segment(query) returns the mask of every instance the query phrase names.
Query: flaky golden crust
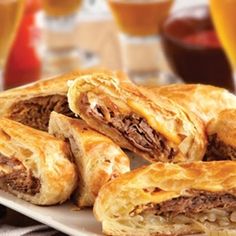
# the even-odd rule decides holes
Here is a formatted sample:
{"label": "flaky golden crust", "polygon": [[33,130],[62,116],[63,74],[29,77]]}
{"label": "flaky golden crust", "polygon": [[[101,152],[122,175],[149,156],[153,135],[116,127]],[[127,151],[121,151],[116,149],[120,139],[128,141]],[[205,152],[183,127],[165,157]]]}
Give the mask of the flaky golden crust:
{"label": "flaky golden crust", "polygon": [[208,141],[209,142],[206,153],[204,159],[208,161],[215,160],[231,160],[235,161],[236,159],[236,145],[235,141],[236,137],[236,126],[235,122],[236,116],[236,109],[228,109],[221,112],[214,118],[209,122],[208,123],[207,127]]}
{"label": "flaky golden crust", "polygon": [[236,109],[228,109],[221,112],[214,118],[208,123],[207,128],[207,132],[209,136],[216,134],[218,139],[226,144],[236,148],[236,142],[235,144],[236,136],[236,122],[235,124],[236,118]]}
{"label": "flaky golden crust", "polygon": [[[52,102],[51,106],[56,106],[57,99],[63,100],[67,101],[66,95],[68,90],[68,81],[73,80],[81,75],[89,74],[96,71],[107,71],[102,69],[88,69],[86,70],[80,70],[74,71],[70,73],[59,76],[54,77],[46,80],[41,80],[31,84],[24,86],[5,91],[0,94],[0,116],[15,120],[26,125],[42,130],[46,130],[47,124],[39,125],[39,119],[34,125],[32,120],[32,125],[28,122],[22,121],[27,118],[16,114],[23,112],[21,107],[23,102],[29,102],[24,106],[28,107],[32,105],[32,99],[43,98],[54,96],[59,96]],[[43,123],[48,123],[49,115],[44,112],[42,120]],[[50,104],[50,102],[45,102],[39,110],[46,110],[46,106]],[[23,113],[22,116],[29,116],[32,114],[27,114]],[[37,112],[33,112],[32,116]],[[68,107],[65,101],[64,104]],[[47,120],[45,122],[45,115]],[[49,109],[53,109],[53,107]]]}
{"label": "flaky golden crust", "polygon": [[56,95],[66,95],[66,94],[68,90],[67,81],[75,79],[78,76],[85,73],[90,73],[90,71],[84,71],[78,70],[64,75],[55,77],[45,80],[41,80],[31,84],[24,86],[4,91],[4,92],[0,93],[0,115],[3,116],[8,116],[11,112],[10,108],[14,103],[18,103],[19,101],[31,99],[31,98],[45,96],[58,94]]}
{"label": "flaky golden crust", "polygon": [[193,112],[197,115],[206,123],[213,118],[220,112],[225,109],[236,108],[236,97],[225,89],[208,85],[196,84],[172,84],[174,85],[169,85],[150,89],[157,95],[156,98],[158,101],[158,95],[165,96],[173,100],[178,103],[184,107],[188,110]]}
{"label": "flaky golden crust", "polygon": [[[181,107],[172,101],[164,97],[160,97],[155,102],[143,93],[142,89],[134,85],[124,75],[121,80],[121,74],[94,73],[94,74],[78,77],[71,85],[68,92],[68,98],[70,109],[75,113],[82,117],[91,127],[108,136],[121,146],[134,152],[152,162],[159,160],[166,161],[171,161],[175,162],[201,160],[205,152],[206,142],[205,134],[200,119],[196,126],[196,119],[192,119],[194,115],[190,115]],[[145,120],[149,126],[164,137],[164,143],[172,149],[176,150],[175,154],[168,157],[165,153],[157,154],[151,154],[139,148],[133,144],[119,132],[114,128],[87,114],[80,102],[82,96],[86,95],[88,101],[83,102],[91,108],[98,106],[105,106],[108,111],[116,112],[125,117],[135,114]]]}
{"label": "flaky golden crust", "polygon": [[121,149],[107,137],[91,129],[84,121],[70,118],[52,111],[50,118],[49,127],[49,132],[59,138],[61,138],[69,141],[71,148],[73,154],[80,174],[79,185],[73,198],[76,204],[80,207],[86,207],[93,206],[94,202],[99,190],[105,183],[118,176],[130,170],[129,163],[129,159]]}
{"label": "flaky golden crust", "polygon": [[[44,132],[33,129],[11,120],[4,118],[0,118],[0,185],[3,189],[12,193],[18,197],[35,204],[42,205],[48,205],[61,203],[68,199],[75,187],[77,180],[77,175],[75,165],[70,161],[71,155],[70,149],[66,143]],[[17,176],[17,169],[12,169],[13,166],[5,164],[3,158],[5,157],[7,162],[8,160],[13,161],[15,160],[26,168],[26,172],[31,173],[33,177],[39,180],[40,185],[39,191],[35,194],[29,194],[25,193],[26,190],[22,192],[17,190],[12,187],[15,183],[11,181],[11,185],[7,186],[3,179],[7,176],[4,173],[16,175],[16,180],[21,178],[21,176]]]}
{"label": "flaky golden crust", "polygon": [[[146,223],[140,223],[142,217],[137,219],[130,214],[137,206],[151,203],[158,204],[182,196],[189,196],[193,190],[206,192],[217,193],[221,192],[225,193],[229,193],[236,196],[236,162],[227,161],[221,162],[200,162],[180,164],[157,163],[149,166],[138,169],[129,173],[125,174],[103,186],[99,193],[94,206],[94,213],[97,219],[102,222],[104,232],[110,235],[161,235],[165,234],[172,235],[181,235],[184,229],[187,229],[185,233],[197,233],[187,228],[182,227],[182,232],[173,227],[170,231],[158,232],[152,229],[156,226],[149,227],[145,224],[152,223],[149,218]],[[200,230],[199,233],[204,232]]]}

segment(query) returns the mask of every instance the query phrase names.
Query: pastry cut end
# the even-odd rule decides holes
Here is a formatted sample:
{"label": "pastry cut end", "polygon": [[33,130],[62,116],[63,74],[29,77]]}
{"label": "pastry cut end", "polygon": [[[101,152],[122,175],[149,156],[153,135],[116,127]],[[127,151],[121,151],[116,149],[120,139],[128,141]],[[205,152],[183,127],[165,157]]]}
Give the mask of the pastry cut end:
{"label": "pastry cut end", "polygon": [[92,207],[97,196],[100,189],[104,184],[126,172],[130,171],[130,166],[129,159],[123,151],[109,138],[93,130],[82,120],[70,118],[52,111],[49,124],[49,132],[57,137],[67,141],[70,145],[74,157],[78,172],[79,177],[78,180],[78,184],[72,198],[75,204],[80,207]]}
{"label": "pastry cut end", "polygon": [[62,141],[55,138],[47,133],[25,126],[17,122],[4,118],[0,118],[0,188],[7,192],[14,194],[18,197],[37,205],[51,205],[61,203],[68,200],[76,185],[77,175],[75,167],[71,159],[71,154],[68,145]]}
{"label": "pastry cut end", "polygon": [[188,164],[163,164],[157,163],[134,171],[124,175],[117,179],[105,185],[101,190],[95,203],[94,212],[97,219],[102,222],[104,232],[113,235],[121,236],[126,235],[180,235],[205,233],[228,230],[229,231],[235,230],[236,224],[236,186],[235,182],[236,176],[236,164],[225,161],[220,162],[208,162],[210,163],[199,162]]}
{"label": "pastry cut end", "polygon": [[202,160],[206,147],[206,139],[202,123],[199,119],[192,118],[195,115],[189,115],[178,105],[166,98],[161,97],[153,103],[152,98],[146,95],[142,88],[138,87],[126,78],[120,78],[115,74],[97,73],[89,75],[78,77],[69,88],[68,95],[68,99],[70,108],[73,112],[81,117],[91,127],[101,133],[109,137],[120,146],[133,152],[151,162],[155,162],[159,161],[166,162],[178,162]]}
{"label": "pastry cut end", "polygon": [[51,95],[49,96],[41,96],[22,101],[20,101],[11,106],[9,110],[8,118],[29,126],[40,130],[47,131],[48,129],[48,125],[50,113],[53,111],[55,111],[71,117],[75,115],[74,114],[69,108],[69,106],[67,101],[67,97],[63,95]]}
{"label": "pastry cut end", "polygon": [[236,146],[235,142],[236,136],[236,126],[234,120],[235,122],[236,116],[236,110],[234,109],[226,109],[218,114],[215,118],[210,121],[207,126],[208,144],[206,155],[205,154],[204,160],[210,161],[213,160],[236,160]]}

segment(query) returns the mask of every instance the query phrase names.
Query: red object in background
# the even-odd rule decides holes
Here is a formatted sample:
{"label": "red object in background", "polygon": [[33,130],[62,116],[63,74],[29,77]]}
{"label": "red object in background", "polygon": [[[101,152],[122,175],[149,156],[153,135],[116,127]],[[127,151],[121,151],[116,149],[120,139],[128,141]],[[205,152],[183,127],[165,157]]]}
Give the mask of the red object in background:
{"label": "red object in background", "polygon": [[213,30],[208,30],[204,31],[200,31],[200,32],[189,35],[184,38],[183,39],[184,42],[193,45],[200,46],[204,46],[210,48],[221,48],[221,44],[219,40],[215,31]]}
{"label": "red object in background", "polygon": [[4,89],[8,89],[29,83],[40,79],[41,73],[41,63],[36,52],[35,45],[34,46],[35,37],[39,37],[35,23],[35,14],[40,8],[40,0],[26,0],[26,8],[15,40],[7,61],[4,77]]}

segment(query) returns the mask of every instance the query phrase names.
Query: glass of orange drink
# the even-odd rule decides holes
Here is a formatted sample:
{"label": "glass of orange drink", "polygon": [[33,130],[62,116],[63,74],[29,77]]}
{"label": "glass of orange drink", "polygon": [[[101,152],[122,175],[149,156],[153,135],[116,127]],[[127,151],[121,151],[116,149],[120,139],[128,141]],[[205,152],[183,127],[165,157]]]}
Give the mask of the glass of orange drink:
{"label": "glass of orange drink", "polygon": [[[119,35],[121,48],[122,62],[123,68],[128,74],[133,81],[139,84],[148,84],[149,78],[160,78],[160,70],[159,66],[160,62],[160,56],[158,44],[159,44],[159,36],[162,24],[168,15],[174,0],[107,0],[119,31]],[[170,78],[166,77],[164,83],[168,83]],[[158,81],[154,82],[158,84]]]}
{"label": "glass of orange drink", "polygon": [[22,16],[24,9],[25,0],[0,0],[0,20],[1,24],[0,31],[0,80],[0,90],[4,89],[3,88],[3,80],[2,76],[8,54],[13,42],[16,32]]}
{"label": "glass of orange drink", "polygon": [[54,17],[65,17],[63,18],[69,17],[71,18],[77,11],[80,7],[82,3],[82,0],[42,0],[42,1],[43,8],[47,16]]}
{"label": "glass of orange drink", "polygon": [[89,52],[80,50],[78,47],[78,42],[77,38],[78,34],[78,14],[83,2],[82,0],[42,0],[42,5],[44,16],[44,28],[42,54],[43,60],[43,72],[45,76],[59,74],[82,67],[88,67],[91,65],[96,64],[96,56]]}
{"label": "glass of orange drink", "polygon": [[[211,12],[216,29],[219,37],[227,55],[231,63],[233,69],[235,73],[234,76],[235,82],[236,80],[236,27],[236,19],[235,15],[236,11],[236,1],[234,0],[210,0],[210,4]],[[234,87],[234,92],[235,90],[235,85]]]}

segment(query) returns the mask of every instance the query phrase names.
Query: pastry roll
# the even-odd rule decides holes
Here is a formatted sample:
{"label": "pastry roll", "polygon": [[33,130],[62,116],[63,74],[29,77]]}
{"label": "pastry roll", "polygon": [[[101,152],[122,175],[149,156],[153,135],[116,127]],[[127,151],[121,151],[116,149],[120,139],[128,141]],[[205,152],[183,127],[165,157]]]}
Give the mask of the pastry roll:
{"label": "pastry roll", "polygon": [[74,202],[80,207],[86,207],[93,206],[95,199],[97,196],[98,192],[103,185],[110,180],[130,170],[129,165],[129,159],[121,149],[107,137],[89,128],[84,121],[70,118],[52,111],[50,118],[49,127],[49,132],[57,137],[68,141],[70,144],[80,176],[78,186],[73,197]]}
{"label": "pastry roll", "polygon": [[41,80],[37,82],[21,87],[5,91],[0,94],[0,115],[40,130],[47,131],[49,118],[51,111],[55,111],[64,114],[68,116],[74,116],[73,112],[69,109],[67,99],[67,94],[68,88],[67,81],[75,79],[79,75],[90,73],[94,71],[99,71],[96,69],[88,70],[80,70],[76,71],[60,76],[46,80]]}
{"label": "pastry roll", "polygon": [[209,144],[208,145],[206,154],[204,159],[209,161],[212,160],[236,160],[236,142],[235,144],[236,136],[236,109],[229,109],[221,112],[214,118],[209,122],[207,127],[208,139]]}
{"label": "pastry roll", "polygon": [[164,97],[160,97],[155,102],[150,98],[142,93],[142,89],[135,85],[122,74],[117,74],[96,73],[89,75],[81,76],[72,83],[68,92],[68,98],[70,109],[88,123],[89,126],[111,138],[116,144],[133,152],[152,162],[160,161],[169,162],[175,162],[201,160],[205,152],[206,144],[206,139],[203,126],[200,120],[192,114],[188,113],[181,107],[172,101]]}
{"label": "pastry roll", "polygon": [[196,84],[174,84],[150,89],[156,94],[156,100],[158,100],[160,95],[165,96],[173,100],[188,110],[193,112],[196,114],[206,123],[216,116],[220,112],[225,109],[236,109],[236,96],[229,92],[225,89],[208,85]]}
{"label": "pastry roll", "polygon": [[38,205],[49,205],[61,203],[68,199],[75,188],[77,181],[76,167],[70,160],[72,156],[68,145],[64,142],[44,132],[33,129],[11,120],[4,118],[0,118],[0,188],[25,200]]}
{"label": "pastry roll", "polygon": [[135,170],[120,177],[108,183],[102,187],[95,202],[94,209],[94,213],[98,221],[102,222],[103,232],[109,235],[115,235],[119,236],[128,235],[146,236],[151,235],[187,235],[207,232],[206,233],[223,230],[228,231],[236,229],[236,162],[226,161],[220,161],[216,162],[200,162],[179,164],[167,163],[154,163],[149,166]]}

